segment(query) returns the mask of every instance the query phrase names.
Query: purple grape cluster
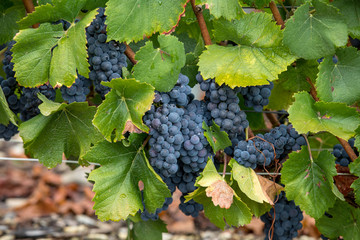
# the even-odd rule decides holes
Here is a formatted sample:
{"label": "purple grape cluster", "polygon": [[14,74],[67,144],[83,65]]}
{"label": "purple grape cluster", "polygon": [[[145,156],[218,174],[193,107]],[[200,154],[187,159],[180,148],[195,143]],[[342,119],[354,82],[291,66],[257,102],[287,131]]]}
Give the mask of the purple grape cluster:
{"label": "purple grape cluster", "polygon": [[88,50],[90,69],[89,77],[94,83],[96,92],[98,92],[103,97],[109,92],[110,88],[102,85],[101,84],[102,81],[110,81],[115,78],[119,78],[122,77],[122,68],[127,66],[126,57],[124,53],[126,49],[126,45],[115,41],[111,41],[107,42],[107,38],[105,21],[106,17],[104,14],[105,10],[104,8],[99,8],[98,13],[92,23],[86,29],[87,40]]}
{"label": "purple grape cluster", "polygon": [[88,79],[80,75],[79,74],[77,79],[76,77],[75,83],[71,86],[69,87],[63,86],[60,88],[62,96],[62,98],[70,104],[70,103],[77,102],[85,102],[87,96],[90,92],[90,88],[92,84],[91,80]]}
{"label": "purple grape cluster", "polygon": [[265,235],[265,240],[269,240],[269,234],[271,237],[272,233],[270,233],[273,220],[275,217],[275,221],[273,231],[273,240],[290,240],[298,236],[298,232],[302,227],[301,221],[303,220],[303,216],[302,212],[299,207],[295,205],[294,201],[288,201],[286,197],[284,192],[282,192],[279,197],[278,201],[275,203],[275,207],[270,210],[271,211],[262,215],[260,219],[265,223],[265,227],[264,231]]}
{"label": "purple grape cluster", "polygon": [[257,112],[261,112],[263,109],[263,107],[269,104],[269,98],[271,94],[271,90],[273,89],[274,85],[273,83],[269,81],[269,84],[265,85],[254,86],[242,87],[240,92],[243,97],[245,101],[244,103],[246,107],[248,107],[252,108]]}
{"label": "purple grape cluster", "polygon": [[[340,165],[344,167],[346,167],[352,162],[349,156],[341,144],[335,144],[333,148],[332,154],[336,157],[335,162],[335,163]],[[357,155],[359,155],[357,150],[354,145],[355,144],[355,140],[356,139],[352,138],[348,140],[348,142]]]}

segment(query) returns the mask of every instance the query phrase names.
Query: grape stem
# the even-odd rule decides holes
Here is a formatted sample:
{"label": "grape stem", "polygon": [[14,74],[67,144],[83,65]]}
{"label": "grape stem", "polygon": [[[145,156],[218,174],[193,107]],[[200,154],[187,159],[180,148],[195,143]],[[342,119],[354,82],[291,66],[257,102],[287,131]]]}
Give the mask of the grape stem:
{"label": "grape stem", "polygon": [[[22,0],[27,13],[28,13],[28,14],[33,12],[34,10],[35,12],[34,4],[33,6],[33,1],[31,0]],[[38,22],[37,24],[32,25],[33,28],[38,28],[39,26]]]}
{"label": "grape stem", "polygon": [[281,26],[281,28],[282,30],[285,26],[285,24],[275,3],[274,1],[271,1],[269,5],[270,8],[275,19],[277,23],[277,24]]}
{"label": "grape stem", "polygon": [[[357,159],[357,156],[352,148],[348,142],[341,138],[337,136],[336,137],[345,150],[346,152],[349,156],[352,161],[356,161],[354,160]],[[317,97],[317,93],[314,85],[309,78],[306,78],[307,82],[309,83],[311,87],[310,94],[313,98],[315,101],[319,101],[319,98]]]}
{"label": "grape stem", "polygon": [[193,8],[194,13],[196,16],[201,32],[205,45],[210,45],[212,44],[211,40],[206,24],[205,20],[202,13],[202,7],[200,6],[196,6],[195,4],[195,0],[191,0],[192,10]]}
{"label": "grape stem", "polygon": [[265,113],[266,116],[274,127],[280,126],[281,125],[277,118],[276,118],[275,114],[271,113]]}
{"label": "grape stem", "polygon": [[129,45],[125,43],[126,47],[125,54],[132,63],[133,64],[135,65],[137,62],[137,60],[135,60],[135,54],[133,50],[131,49]]}

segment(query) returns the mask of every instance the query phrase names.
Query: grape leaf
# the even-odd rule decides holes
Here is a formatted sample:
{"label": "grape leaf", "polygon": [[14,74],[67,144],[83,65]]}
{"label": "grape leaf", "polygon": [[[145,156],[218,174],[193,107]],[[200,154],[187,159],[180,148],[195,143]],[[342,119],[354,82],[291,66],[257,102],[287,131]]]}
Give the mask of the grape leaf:
{"label": "grape leaf", "polygon": [[0,13],[3,13],[4,12],[9,8],[13,6],[14,6],[14,2],[10,0],[2,0],[0,3]]}
{"label": "grape leaf", "polygon": [[9,8],[8,8],[2,13],[0,13],[0,24],[1,28],[0,33],[0,45],[6,43],[11,40],[18,31],[19,29],[17,22],[18,21],[23,17],[25,16],[24,6],[14,6]]}
{"label": "grape leaf", "polygon": [[289,154],[289,158],[283,165],[281,172],[282,176],[281,177],[282,181],[285,185],[286,194],[288,199],[294,200],[297,205],[309,215],[317,219],[323,216],[324,212],[335,204],[336,198],[335,194],[333,192],[334,185],[333,181],[333,177],[337,175],[335,164],[335,158],[329,151],[322,151],[316,159],[311,159],[308,151],[307,146],[303,146],[300,152],[293,152]]}
{"label": "grape leaf", "polygon": [[54,22],[61,19],[66,21],[73,22],[76,17],[84,6],[87,0],[79,0],[75,1],[71,0],[53,0],[51,4],[47,3],[47,4],[35,7],[35,11],[29,14],[18,23],[21,28],[26,28],[32,25],[37,23]]}
{"label": "grape leaf", "polygon": [[255,217],[259,217],[264,214],[270,210],[272,206],[270,204],[263,202],[265,203],[260,203],[252,200],[244,193],[241,191],[237,183],[235,181],[231,186],[243,202],[247,205],[250,210],[255,216]]}
{"label": "grape leaf", "polygon": [[348,27],[348,30],[351,36],[355,38],[359,38],[360,36],[360,6],[359,1],[355,0],[338,0],[331,2],[331,6],[332,5],[339,9],[342,16]]}
{"label": "grape leaf", "polygon": [[307,59],[317,59],[325,56],[334,54],[336,46],[337,47],[345,46],[348,38],[347,29],[347,25],[342,21],[341,16],[336,8],[318,0],[313,0],[313,5],[315,9],[315,13],[309,13],[310,4],[306,3],[297,9],[292,17],[286,22],[286,26],[284,32],[284,44],[295,54],[300,57]]}
{"label": "grape leaf", "polygon": [[224,149],[227,147],[232,145],[227,133],[225,131],[221,131],[219,126],[213,121],[213,122],[212,126],[208,127],[204,121],[201,127],[205,130],[204,135],[208,141],[212,148],[215,153],[220,150]]}
{"label": "grape leaf", "polygon": [[204,206],[204,212],[206,217],[219,228],[224,229],[226,225],[226,223],[231,226],[235,226],[244,225],[250,223],[251,219],[252,219],[252,215],[249,209],[244,202],[242,202],[238,196],[234,194],[233,202],[229,209],[223,208],[218,207],[220,206],[214,206],[212,199],[206,196],[205,187],[200,187],[193,192],[184,197],[189,200],[193,199]]}
{"label": "grape leaf", "polygon": [[273,0],[241,0],[245,3],[250,6],[253,6],[257,8],[262,8],[269,5],[269,3]]}
{"label": "grape leaf", "polygon": [[133,142],[129,147],[125,147],[121,142],[113,143],[102,141],[93,147],[84,157],[87,161],[99,163],[101,167],[92,171],[88,179],[95,182],[93,189],[95,193],[93,200],[95,203],[94,208],[99,219],[103,221],[110,220],[117,221],[128,218],[130,215],[134,216],[139,210],[143,210],[141,192],[138,186],[139,181],[142,181],[144,185],[143,195],[146,209],[150,212],[155,212],[156,208],[161,208],[166,198],[171,196],[170,192],[165,184],[149,164],[142,146],[137,142]]}
{"label": "grape leaf", "polygon": [[142,119],[143,115],[151,108],[154,96],[154,88],[148,84],[139,82],[134,79],[114,79],[110,82],[103,82],[102,84],[113,89],[106,95],[105,99],[98,108],[94,118],[93,123],[105,137],[108,141],[112,142],[112,133],[115,132],[115,135],[113,141],[118,141],[124,138],[123,133],[124,132],[126,123],[130,122],[143,131],[147,131],[149,130],[147,126],[143,124]]}
{"label": "grape leaf", "polygon": [[344,239],[351,240],[355,240],[360,239],[360,227],[359,223],[360,215],[360,209],[352,207],[348,203],[338,200],[333,208],[327,211],[328,216],[326,215],[322,216],[321,218],[316,221],[316,226],[322,234],[332,239],[336,239],[341,235]]}
{"label": "grape leaf", "polygon": [[277,79],[279,74],[283,71],[285,71],[287,66],[295,60],[295,57],[291,55],[286,47],[282,46],[282,32],[279,27],[272,19],[272,15],[265,13],[253,13],[245,15],[241,20],[234,20],[231,22],[221,19],[214,23],[214,33],[216,41],[226,40],[230,40],[238,44],[237,46],[226,46],[210,45],[202,54],[198,63],[200,71],[205,79],[214,77],[219,85],[226,84],[233,88],[237,86],[248,86],[268,84],[268,80],[272,81]]}
{"label": "grape leaf", "polygon": [[160,45],[160,48],[154,49],[153,44],[151,41],[146,42],[145,46],[141,47],[139,51],[136,54],[135,59],[139,61],[134,67],[134,76],[137,80],[148,83],[155,87],[156,90],[163,92],[170,91],[177,82],[181,69],[185,64],[185,52],[183,43],[179,42],[175,36],[167,35],[158,35],[158,41]]}
{"label": "grape leaf", "polygon": [[237,183],[241,191],[249,198],[254,201],[261,203],[265,202],[268,203],[272,203],[272,199],[269,198],[263,193],[261,184],[260,183],[259,179],[254,170],[250,168],[247,168],[238,164],[234,159],[231,159],[229,165],[232,169],[231,174],[232,179],[234,179]]}
{"label": "grape leaf", "polygon": [[16,118],[14,113],[11,111],[9,107],[5,96],[1,87],[0,85],[0,124],[7,126],[9,123],[10,120],[14,125],[17,125],[15,118]]}
{"label": "grape leaf", "polygon": [[335,65],[332,56],[325,57],[320,65],[319,70],[320,70],[316,84],[317,93],[320,100],[330,102],[343,102],[351,105],[356,102],[360,100],[360,92],[358,86],[360,86],[360,55],[355,48],[350,47],[348,48],[343,48],[337,49],[336,56],[338,61]]}
{"label": "grape leaf", "polygon": [[355,108],[351,108],[342,103],[315,102],[309,94],[305,92],[295,93],[295,102],[290,107],[288,111],[289,113],[289,119],[296,130],[300,133],[306,133],[309,131],[315,133],[322,131],[327,131],[346,140],[352,137],[360,123],[360,116]]}
{"label": "grape leaf", "polygon": [[[360,177],[360,158],[357,158],[354,162],[350,163],[349,168],[351,173],[356,176],[359,177]],[[353,182],[351,186],[354,190],[355,196],[355,200],[357,204],[360,204],[360,178],[359,178]]]}
{"label": "grape leaf", "polygon": [[315,81],[318,72],[318,68],[319,64],[316,60],[311,60],[297,59],[296,64],[288,66],[287,71],[283,72],[279,75],[279,80],[274,81],[274,87],[272,91],[269,99],[269,103],[268,107],[272,109],[287,109],[291,105],[294,100],[292,96],[295,93],[301,91],[310,91],[310,86],[306,80],[308,78],[313,81]]}
{"label": "grape leaf", "polygon": [[178,0],[168,1],[160,0],[156,1],[138,0],[129,0],[125,1],[121,0],[109,0],[107,3],[107,7],[105,13],[107,16],[106,22],[107,26],[108,39],[127,42],[142,40],[145,36],[149,36],[156,32],[170,32],[174,26],[177,25],[181,15],[184,11],[186,0]]}
{"label": "grape leaf", "polygon": [[[176,28],[176,33],[179,34],[184,33],[190,37],[194,39],[200,41],[204,41],[203,40],[197,19],[193,11],[191,4],[187,4],[185,8],[185,15],[181,17],[181,18],[177,27]],[[204,6],[202,6],[202,13],[210,36],[212,39],[212,30],[213,28],[212,21],[214,18],[210,13],[209,9],[208,9]]]}
{"label": "grape leaf", "polygon": [[242,8],[239,0],[207,0],[205,1],[203,0],[196,4],[202,4],[200,5],[206,4],[209,9],[211,14],[216,18],[224,17],[226,19],[230,20],[241,17],[246,14],[245,13]]}
{"label": "grape leaf", "polygon": [[77,76],[77,71],[81,75],[87,77],[89,72],[87,58],[85,27],[89,25],[97,12],[94,10],[86,15],[82,20],[77,23],[72,25],[67,31],[63,31],[62,24],[54,25],[47,23],[41,24],[39,28],[35,29],[28,29],[22,30],[16,35],[15,39],[17,43],[12,48],[15,75],[20,85],[28,87],[35,87],[43,84],[49,81],[52,86],[65,85],[70,86],[74,83]]}
{"label": "grape leaf", "polygon": [[[20,134],[24,142],[24,148],[36,158],[38,158],[41,163],[50,168],[54,167],[62,162],[62,157],[64,152],[66,157],[72,159],[81,157],[90,149],[91,145],[102,139],[101,135],[92,124],[91,121],[95,114],[96,108],[88,106],[87,103],[73,103],[69,105],[65,104],[54,103],[43,96],[38,97],[44,102],[39,106],[41,113],[35,117],[21,124],[19,128]],[[84,165],[88,164],[84,161],[80,161],[80,164]]]}
{"label": "grape leaf", "polygon": [[203,172],[202,171],[197,179],[196,178],[195,186],[202,187],[208,187],[215,182],[219,180],[223,180],[223,179],[219,174],[212,160],[209,157],[207,164],[204,169]]}
{"label": "grape leaf", "polygon": [[219,206],[220,208],[224,208],[229,209],[231,206],[233,202],[234,194],[234,190],[223,180],[217,180],[208,187],[205,189],[206,195],[207,197],[211,197],[214,206]]}
{"label": "grape leaf", "polygon": [[86,4],[84,5],[83,9],[91,10],[99,7],[105,7],[108,0],[87,0]]}
{"label": "grape leaf", "polygon": [[162,233],[167,231],[166,225],[163,221],[159,220],[155,221],[149,220],[151,221],[141,221],[134,223],[133,229],[131,231],[131,235],[133,240],[144,240],[142,239],[151,240],[157,240],[162,239]]}

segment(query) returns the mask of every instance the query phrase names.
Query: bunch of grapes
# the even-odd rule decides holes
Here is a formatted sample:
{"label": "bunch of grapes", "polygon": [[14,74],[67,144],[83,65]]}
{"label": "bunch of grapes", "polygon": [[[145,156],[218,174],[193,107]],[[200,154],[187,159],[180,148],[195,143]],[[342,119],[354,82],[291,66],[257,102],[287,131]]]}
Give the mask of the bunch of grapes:
{"label": "bunch of grapes", "polygon": [[[351,160],[349,156],[344,149],[341,144],[337,144],[335,145],[334,145],[332,154],[336,157],[335,163],[340,165],[344,167],[347,167],[351,162]],[[354,145],[356,139],[352,138],[347,141],[358,156],[359,154],[357,150]]]}
{"label": "bunch of grapes", "polygon": [[188,216],[196,217],[200,214],[198,213],[203,210],[203,205],[196,202],[193,199],[185,203],[185,199],[182,195],[180,198],[181,204],[180,202],[179,208],[184,214]]}
{"label": "bunch of grapes", "polygon": [[[264,240],[270,240],[269,236],[273,236],[272,240],[290,240],[294,238],[299,234],[296,232],[302,228],[301,222],[303,218],[302,212],[299,207],[295,205],[294,201],[288,201],[286,197],[284,192],[282,192],[279,197],[278,201],[275,203],[275,207],[273,208],[267,213],[261,216],[261,220],[265,223],[265,227],[264,232],[266,235]],[[273,233],[268,231],[271,231],[272,222],[275,217],[274,229],[273,227]]]}
{"label": "bunch of grapes", "polygon": [[275,158],[275,157],[279,159],[284,157],[292,151],[300,150],[302,145],[306,145],[305,138],[296,132],[292,125],[281,125],[278,127],[273,128],[270,132],[263,135],[259,134],[251,140],[247,141],[239,141],[237,145],[235,146],[234,155],[235,160],[240,164],[246,167],[250,167],[254,169],[259,165],[268,166]]}
{"label": "bunch of grapes", "polygon": [[40,111],[38,107],[42,102],[38,97],[38,93],[40,93],[50,100],[54,101],[56,96],[56,92],[55,91],[51,85],[46,85],[46,84],[36,88],[27,88],[23,87],[20,99],[20,101],[23,107],[22,108],[20,115],[20,117],[22,121],[26,121],[40,114]]}
{"label": "bunch of grapes", "polygon": [[220,126],[221,130],[226,131],[228,134],[230,139],[234,139],[240,136],[245,139],[245,130],[249,125],[245,112],[241,111],[239,105],[238,106],[239,100],[237,93],[239,92],[239,88],[232,89],[226,85],[219,86],[213,79],[209,79],[205,81],[200,74],[197,74],[196,78],[200,85],[201,90],[205,92],[205,101],[207,104],[207,110],[210,111],[212,120],[218,125]]}
{"label": "bunch of grapes", "polygon": [[176,84],[171,91],[167,92],[157,93],[156,97],[155,102],[160,102],[164,104],[174,104],[178,106],[186,106],[194,99],[194,95],[191,92],[191,87],[187,84],[189,84],[189,79],[187,76],[180,73]]}
{"label": "bunch of grapes", "polygon": [[126,49],[126,45],[115,41],[106,42],[107,38],[105,21],[106,17],[104,14],[105,10],[104,8],[99,8],[99,12],[96,17],[90,25],[86,30],[88,49],[89,60],[90,68],[89,78],[93,81],[95,86],[95,90],[103,97],[109,92],[110,88],[102,85],[101,84],[102,81],[110,81],[115,78],[119,78],[122,77],[122,68],[127,66],[126,57],[124,53]]}
{"label": "bunch of grapes", "polygon": [[90,92],[90,88],[92,84],[91,80],[88,79],[80,75],[79,74],[77,79],[76,77],[75,83],[70,87],[63,86],[60,88],[62,96],[63,99],[69,103],[78,102],[84,102],[86,101],[86,97]]}
{"label": "bunch of grapes", "polygon": [[267,166],[271,163],[275,156],[274,153],[274,149],[272,145],[268,142],[263,140],[262,136],[260,134],[259,139],[257,136],[251,140],[245,141],[244,140],[239,142],[234,151],[234,159],[241,165],[255,169],[258,165],[262,165]]}
{"label": "bunch of grapes", "polygon": [[149,148],[150,164],[160,172],[165,177],[169,177],[175,174],[179,168],[177,160],[180,156],[180,150],[184,141],[184,137],[180,130],[182,126],[181,121],[184,112],[183,108],[179,108],[172,104],[165,104],[160,107],[156,108],[154,106],[145,114],[144,119],[145,124],[151,129],[149,133],[151,137],[149,141],[150,149]]}
{"label": "bunch of grapes", "polygon": [[271,91],[275,85],[271,82],[270,81],[268,85],[250,86],[246,87],[242,87],[240,92],[243,97],[245,101],[244,103],[246,107],[250,107],[254,109],[257,112],[261,112],[263,109],[263,107],[269,104],[269,98],[271,94]]}

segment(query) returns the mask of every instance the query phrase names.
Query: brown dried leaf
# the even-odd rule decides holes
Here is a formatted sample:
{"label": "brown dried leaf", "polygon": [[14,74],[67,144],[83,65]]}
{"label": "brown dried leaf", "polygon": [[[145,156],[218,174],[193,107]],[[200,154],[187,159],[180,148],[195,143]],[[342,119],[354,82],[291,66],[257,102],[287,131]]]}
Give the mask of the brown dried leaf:
{"label": "brown dried leaf", "polygon": [[221,180],[217,180],[208,187],[206,189],[206,196],[208,197],[212,197],[212,200],[215,206],[219,206],[218,205],[222,208],[224,208],[229,209],[231,205],[233,202],[234,191],[225,181]]}
{"label": "brown dried leaf", "polygon": [[126,132],[135,133],[142,133],[142,131],[134,125],[131,121],[127,121],[125,125],[125,127],[123,133],[124,135]]}
{"label": "brown dried leaf", "polygon": [[269,201],[270,205],[274,205],[273,201],[278,193],[280,193],[284,188],[280,185],[270,180],[259,175],[257,175],[258,178],[262,188],[262,190],[264,194]]}

